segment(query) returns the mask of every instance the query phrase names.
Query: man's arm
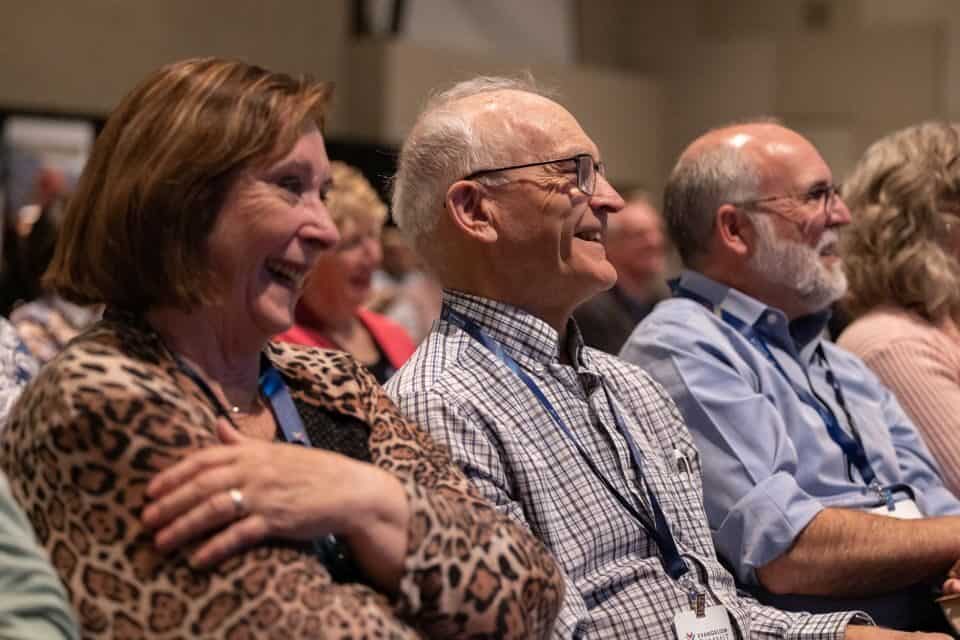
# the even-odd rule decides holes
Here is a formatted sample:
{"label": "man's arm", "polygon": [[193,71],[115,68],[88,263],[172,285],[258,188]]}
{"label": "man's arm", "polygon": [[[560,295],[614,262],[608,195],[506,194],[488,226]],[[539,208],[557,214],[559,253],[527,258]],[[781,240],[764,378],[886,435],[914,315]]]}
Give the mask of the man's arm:
{"label": "man's arm", "polygon": [[945,634],[937,633],[904,632],[862,625],[849,625],[847,629],[843,640],[949,640],[950,636]]}
{"label": "man's arm", "polygon": [[868,596],[915,583],[945,572],[960,555],[960,520],[949,518],[924,521],[905,521],[828,508],[797,484],[802,462],[781,412],[766,395],[770,390],[756,390],[756,375],[740,353],[728,346],[730,338],[709,325],[646,324],[633,334],[621,355],[647,369],[675,400],[695,438],[703,465],[705,504],[717,549],[743,583],[759,584],[773,592],[784,593]]}
{"label": "man's arm", "polygon": [[960,518],[950,516],[917,520],[902,520],[854,510],[827,508],[820,512],[799,535],[787,552],[757,570],[757,575],[764,588],[777,594],[826,595],[841,597],[867,596],[891,591],[945,574],[960,555]]}

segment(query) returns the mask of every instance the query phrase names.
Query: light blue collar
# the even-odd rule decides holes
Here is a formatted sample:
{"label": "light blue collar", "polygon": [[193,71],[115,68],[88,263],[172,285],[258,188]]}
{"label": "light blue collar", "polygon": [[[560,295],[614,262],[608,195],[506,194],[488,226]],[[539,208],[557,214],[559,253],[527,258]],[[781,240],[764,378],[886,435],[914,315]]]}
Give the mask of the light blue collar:
{"label": "light blue collar", "polygon": [[773,308],[742,292],[714,280],[696,271],[683,270],[678,278],[670,284],[676,296],[681,289],[702,303],[707,301],[717,315],[728,313],[747,325],[752,327],[766,339],[782,349],[798,355],[801,362],[809,362],[820,343],[822,334],[830,318],[830,309],[789,321],[781,310]]}

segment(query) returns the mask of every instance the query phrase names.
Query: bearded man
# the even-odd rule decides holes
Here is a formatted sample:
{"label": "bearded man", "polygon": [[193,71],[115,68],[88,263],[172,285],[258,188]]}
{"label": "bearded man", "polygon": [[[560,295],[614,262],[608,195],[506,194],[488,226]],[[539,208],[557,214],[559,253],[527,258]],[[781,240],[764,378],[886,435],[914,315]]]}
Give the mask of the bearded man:
{"label": "bearded man", "polygon": [[[659,305],[635,330],[620,355],[647,370],[674,398],[695,438],[702,466],[706,512],[719,557],[733,570],[739,584],[778,608],[820,611],[864,608],[880,623],[902,629],[933,629],[944,623],[932,603],[930,585],[943,579],[960,552],[960,520],[953,516],[960,514],[960,501],[946,489],[932,457],[897,401],[860,360],[822,338],[832,303],[844,295],[846,282],[837,248],[837,230],[851,220],[829,168],[813,145],[799,134],[773,122],[754,122],[713,130],[692,143],[681,156],[668,181],[664,201],[664,222],[687,268],[673,285],[674,298]],[[679,459],[677,473],[694,466]]]}

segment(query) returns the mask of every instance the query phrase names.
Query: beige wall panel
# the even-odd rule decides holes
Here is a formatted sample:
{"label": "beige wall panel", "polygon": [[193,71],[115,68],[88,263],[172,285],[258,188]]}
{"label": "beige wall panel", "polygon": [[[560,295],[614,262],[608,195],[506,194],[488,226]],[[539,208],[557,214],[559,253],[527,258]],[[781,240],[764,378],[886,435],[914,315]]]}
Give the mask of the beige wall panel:
{"label": "beige wall panel", "polygon": [[953,0],[857,0],[860,19],[860,24],[867,27],[897,25],[930,25],[941,23],[952,15],[960,14],[960,4]]}
{"label": "beige wall panel", "polygon": [[943,113],[943,61],[941,31],[932,27],[905,27],[864,30],[827,36],[792,36],[781,41],[778,81],[778,109],[781,113],[824,118],[856,119],[856,145],[861,150],[873,139],[891,130],[917,121],[939,116]]}
{"label": "beige wall panel", "polygon": [[[618,42],[623,52],[621,56],[627,67],[649,73],[657,72],[670,67],[676,56],[681,55],[703,37],[698,31],[700,16],[700,0],[671,0],[669,1],[623,2],[623,7],[616,17],[620,24],[619,38]],[[595,38],[603,38],[604,34],[595,34]]]}
{"label": "beige wall panel", "polygon": [[625,66],[629,61],[623,43],[628,34],[630,23],[626,4],[621,0],[576,0],[575,13],[577,20],[577,45],[579,62],[592,65],[616,68]]}
{"label": "beige wall panel", "polygon": [[960,15],[953,15],[945,22],[943,48],[943,57],[944,65],[942,75],[944,98],[944,116],[956,121],[960,121]]}
{"label": "beige wall panel", "polygon": [[834,182],[839,183],[843,182],[854,166],[862,151],[859,147],[853,121],[837,122],[825,122],[799,117],[792,117],[786,124],[806,137],[818,150],[832,170]]}
{"label": "beige wall panel", "polygon": [[709,128],[744,118],[773,114],[775,102],[777,48],[772,42],[761,40],[741,40],[734,44],[714,44],[701,46],[690,50],[676,60],[676,66],[662,75],[664,90],[664,132],[660,158],[661,180],[665,179],[680,153],[691,141]]}
{"label": "beige wall panel", "polygon": [[327,130],[341,138],[374,143],[381,139],[385,127],[384,120],[386,112],[385,103],[391,92],[391,78],[389,74],[389,57],[385,52],[385,45],[380,41],[372,39],[350,41],[345,48],[339,76],[342,80],[335,90],[332,124]]}
{"label": "beige wall panel", "polygon": [[164,63],[190,56],[215,55],[243,58],[279,70],[312,73],[322,78],[337,79],[345,31],[346,4],[338,0],[162,0],[28,0],[0,0],[0,105],[100,113],[107,111],[148,72]]}
{"label": "beige wall panel", "polygon": [[516,74],[529,69],[543,86],[557,88],[561,100],[574,114],[601,149],[609,166],[611,180],[626,184],[646,183],[657,171],[656,151],[658,147],[659,91],[653,83],[638,75],[577,66],[537,65],[526,67],[513,62],[443,51],[393,41],[363,43],[351,48],[347,66],[362,65],[344,73],[348,78],[371,67],[370,57],[380,56],[384,71],[379,82],[350,83],[350,104],[382,105],[380,114],[369,108],[362,112],[362,121],[354,121],[352,109],[345,129],[359,135],[371,123],[377,128],[372,137],[386,143],[399,144],[408,132],[430,92],[477,74]]}
{"label": "beige wall panel", "polygon": [[699,32],[705,36],[716,38],[735,38],[747,36],[769,37],[778,34],[794,33],[820,29],[831,30],[851,25],[856,21],[858,0],[829,0],[822,2],[807,0],[700,0],[701,8],[699,26]]}

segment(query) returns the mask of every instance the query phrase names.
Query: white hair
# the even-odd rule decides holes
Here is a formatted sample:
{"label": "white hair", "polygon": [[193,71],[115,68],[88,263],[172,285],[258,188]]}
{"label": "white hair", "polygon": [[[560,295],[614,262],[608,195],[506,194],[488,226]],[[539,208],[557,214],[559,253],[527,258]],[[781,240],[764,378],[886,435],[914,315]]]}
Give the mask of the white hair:
{"label": "white hair", "polygon": [[760,183],[760,177],[754,162],[737,149],[725,144],[719,144],[691,156],[681,157],[670,174],[664,192],[663,216],[671,241],[677,249],[684,264],[689,267],[696,266],[696,260],[707,253],[713,232],[717,209],[723,204],[748,200],[755,197]]}
{"label": "white hair", "polygon": [[832,229],[826,229],[821,236],[816,247],[811,247],[801,242],[779,238],[770,214],[758,213],[748,214],[757,234],[757,246],[749,261],[750,266],[755,274],[761,274],[767,281],[794,293],[808,313],[819,312],[844,296],[847,288],[847,278],[840,262],[828,267],[820,263],[819,254],[823,248],[838,241],[837,232]]}
{"label": "white hair", "polygon": [[511,160],[512,122],[504,117],[501,129],[479,128],[467,110],[457,107],[456,103],[467,98],[487,93],[514,91],[549,97],[546,93],[537,88],[531,77],[519,78],[481,76],[457,84],[430,98],[401,149],[396,174],[393,179],[392,214],[396,224],[421,254],[429,241],[428,235],[436,226],[447,189],[453,182],[479,170],[494,168]]}

